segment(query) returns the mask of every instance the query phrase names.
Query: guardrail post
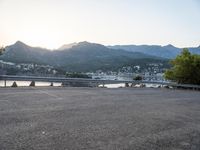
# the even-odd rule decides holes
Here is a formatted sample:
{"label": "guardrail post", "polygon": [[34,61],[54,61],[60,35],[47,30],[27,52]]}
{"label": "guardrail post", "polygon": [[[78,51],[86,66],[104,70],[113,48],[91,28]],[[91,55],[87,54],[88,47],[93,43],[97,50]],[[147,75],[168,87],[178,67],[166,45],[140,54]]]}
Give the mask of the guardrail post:
{"label": "guardrail post", "polygon": [[6,80],[4,80],[4,87],[6,87]]}

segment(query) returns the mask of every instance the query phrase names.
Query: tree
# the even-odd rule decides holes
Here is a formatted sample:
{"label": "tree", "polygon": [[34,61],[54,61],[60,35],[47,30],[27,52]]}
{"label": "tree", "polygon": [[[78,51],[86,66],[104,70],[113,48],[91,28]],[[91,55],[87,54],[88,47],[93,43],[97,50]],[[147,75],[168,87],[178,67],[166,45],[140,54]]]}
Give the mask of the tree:
{"label": "tree", "polygon": [[142,76],[138,75],[134,77],[133,80],[140,81],[142,80]]}
{"label": "tree", "polygon": [[171,61],[172,68],[166,71],[165,73],[165,77],[166,79],[174,81],[179,83],[186,84],[196,84],[200,85],[200,55],[192,54],[190,53],[188,49],[184,48],[181,54],[177,56],[174,60]]}
{"label": "tree", "polygon": [[2,55],[2,54],[5,50],[5,48],[4,47],[0,47],[0,55]]}

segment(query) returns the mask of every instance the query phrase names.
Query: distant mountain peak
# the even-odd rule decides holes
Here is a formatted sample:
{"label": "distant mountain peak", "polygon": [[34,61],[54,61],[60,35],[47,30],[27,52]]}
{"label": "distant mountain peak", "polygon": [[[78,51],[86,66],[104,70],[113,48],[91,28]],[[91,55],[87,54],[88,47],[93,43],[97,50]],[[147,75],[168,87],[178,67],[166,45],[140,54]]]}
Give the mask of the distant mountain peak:
{"label": "distant mountain peak", "polygon": [[89,46],[87,47],[92,46],[104,47],[108,48],[107,47],[101,44],[89,42],[87,41],[82,41],[84,42],[80,42],[76,45],[79,46]]}
{"label": "distant mountain peak", "polygon": [[65,44],[59,48],[58,49],[58,50],[62,50],[69,49],[78,44],[75,42],[74,43],[66,44]]}
{"label": "distant mountain peak", "polygon": [[76,45],[87,45],[94,44],[87,41],[83,41],[81,42],[80,42]]}
{"label": "distant mountain peak", "polygon": [[16,41],[14,45],[17,44],[26,44],[20,41]]}
{"label": "distant mountain peak", "polygon": [[174,48],[176,47],[171,44],[167,44],[169,45],[163,46],[166,47],[170,48]]}
{"label": "distant mountain peak", "polygon": [[13,46],[29,46],[24,43],[20,41],[17,41],[17,43],[16,41],[14,45],[13,43]]}
{"label": "distant mountain peak", "polygon": [[81,41],[83,42],[77,42],[79,43],[76,42],[68,44],[66,44],[62,45],[59,49],[58,47],[58,50],[65,50],[70,49],[74,47],[78,47],[77,46],[79,47],[82,46],[80,47],[84,46],[88,46],[92,44],[94,44],[86,41]]}

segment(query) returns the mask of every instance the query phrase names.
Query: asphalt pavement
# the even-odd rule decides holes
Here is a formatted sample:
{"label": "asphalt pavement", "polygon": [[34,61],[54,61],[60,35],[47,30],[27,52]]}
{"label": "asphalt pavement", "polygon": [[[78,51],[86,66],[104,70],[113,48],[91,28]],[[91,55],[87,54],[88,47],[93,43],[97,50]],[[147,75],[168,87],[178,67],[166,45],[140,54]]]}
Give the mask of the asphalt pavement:
{"label": "asphalt pavement", "polygon": [[16,88],[0,88],[0,150],[161,150],[200,150],[200,91],[141,88],[121,88],[117,89],[95,88],[81,88],[59,87],[20,87]]}

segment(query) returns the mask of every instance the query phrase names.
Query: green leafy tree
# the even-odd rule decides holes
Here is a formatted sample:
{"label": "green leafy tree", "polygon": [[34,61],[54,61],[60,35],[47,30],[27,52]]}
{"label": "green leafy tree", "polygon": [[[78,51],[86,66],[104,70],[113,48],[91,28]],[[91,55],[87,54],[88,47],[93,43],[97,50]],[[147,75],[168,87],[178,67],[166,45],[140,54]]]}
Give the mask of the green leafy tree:
{"label": "green leafy tree", "polygon": [[165,77],[166,79],[174,81],[179,83],[188,84],[200,84],[200,55],[192,54],[190,53],[188,49],[184,48],[181,54],[177,56],[174,60],[171,61],[172,68],[166,71],[165,73]]}

